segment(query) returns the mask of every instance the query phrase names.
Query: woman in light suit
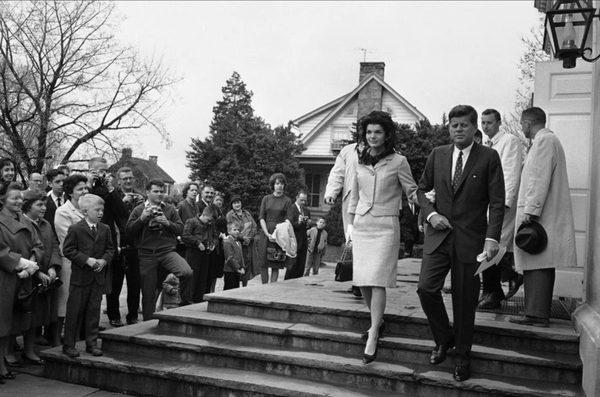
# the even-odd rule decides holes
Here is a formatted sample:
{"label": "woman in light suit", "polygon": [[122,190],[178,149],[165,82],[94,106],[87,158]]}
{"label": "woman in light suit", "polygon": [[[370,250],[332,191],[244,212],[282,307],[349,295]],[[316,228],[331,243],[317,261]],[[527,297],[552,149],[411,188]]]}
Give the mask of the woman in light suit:
{"label": "woman in light suit", "polygon": [[359,161],[356,170],[354,185],[351,191],[349,204],[350,222],[347,232],[347,238],[352,241],[353,251],[353,283],[360,288],[371,314],[371,325],[365,336],[367,340],[362,361],[367,364],[375,360],[378,340],[383,328],[383,318],[386,302],[386,287],[396,287],[397,263],[400,241],[400,227],[398,218],[403,189],[410,202],[415,202],[417,188],[406,158],[395,152],[396,134],[396,126],[388,113],[380,111],[374,111],[359,121],[363,133],[357,145]]}
{"label": "woman in light suit", "polygon": [[66,313],[66,306],[69,293],[69,288],[71,273],[71,262],[62,255],[63,244],[68,230],[70,226],[85,218],[79,209],[79,198],[88,193],[87,182],[87,176],[80,174],[72,174],[64,180],[63,187],[67,200],[64,204],[57,208],[54,219],[56,234],[59,241],[59,246],[62,258],[62,265],[60,274],[60,278],[63,283],[59,289],[57,294],[58,334],[62,330]]}

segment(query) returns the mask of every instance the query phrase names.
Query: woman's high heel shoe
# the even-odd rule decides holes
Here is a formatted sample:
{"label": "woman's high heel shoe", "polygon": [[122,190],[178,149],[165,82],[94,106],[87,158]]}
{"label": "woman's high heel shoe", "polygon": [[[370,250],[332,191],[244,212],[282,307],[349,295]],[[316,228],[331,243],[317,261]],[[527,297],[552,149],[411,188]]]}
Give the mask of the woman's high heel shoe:
{"label": "woman's high heel shoe", "polygon": [[[371,355],[364,353],[363,354],[363,360],[362,360],[364,364],[368,364],[372,362],[376,359],[379,342],[379,337],[380,339],[381,334],[378,334],[376,341],[376,347],[374,353]],[[380,327],[381,330],[383,323]]]}
{"label": "woman's high heel shoe", "polygon": [[[380,324],[379,329],[379,337],[383,337],[383,335],[385,328],[385,323],[383,320]],[[368,338],[368,329],[361,334],[361,338],[364,340],[367,340]]]}

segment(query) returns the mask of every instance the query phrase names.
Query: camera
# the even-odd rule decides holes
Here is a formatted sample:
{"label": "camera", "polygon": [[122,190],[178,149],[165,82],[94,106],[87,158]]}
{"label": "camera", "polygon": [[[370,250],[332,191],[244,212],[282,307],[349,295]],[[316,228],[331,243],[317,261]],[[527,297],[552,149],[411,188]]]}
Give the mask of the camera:
{"label": "camera", "polygon": [[163,215],[163,212],[161,208],[157,206],[155,206],[151,208],[151,215],[153,218],[156,217]]}

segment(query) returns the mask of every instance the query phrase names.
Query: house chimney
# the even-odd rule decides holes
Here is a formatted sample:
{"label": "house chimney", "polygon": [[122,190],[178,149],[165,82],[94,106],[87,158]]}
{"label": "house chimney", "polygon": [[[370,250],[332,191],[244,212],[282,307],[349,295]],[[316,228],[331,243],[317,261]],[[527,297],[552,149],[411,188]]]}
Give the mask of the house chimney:
{"label": "house chimney", "polygon": [[[373,111],[382,109],[382,103],[383,87],[377,80],[371,80],[358,92],[357,109],[357,117],[359,119]],[[382,79],[384,78],[384,73],[385,63],[381,62],[361,62],[359,77],[361,83],[373,73]]]}
{"label": "house chimney", "polygon": [[384,79],[384,75],[385,63],[381,62],[360,62],[359,80],[359,84],[362,83],[365,78],[374,73],[382,79]]}
{"label": "house chimney", "polygon": [[157,164],[157,156],[151,155],[149,157],[149,161],[155,164]]}
{"label": "house chimney", "polygon": [[127,160],[125,159],[131,159],[132,155],[132,149],[130,148],[123,148],[122,150],[122,154],[121,159]]}

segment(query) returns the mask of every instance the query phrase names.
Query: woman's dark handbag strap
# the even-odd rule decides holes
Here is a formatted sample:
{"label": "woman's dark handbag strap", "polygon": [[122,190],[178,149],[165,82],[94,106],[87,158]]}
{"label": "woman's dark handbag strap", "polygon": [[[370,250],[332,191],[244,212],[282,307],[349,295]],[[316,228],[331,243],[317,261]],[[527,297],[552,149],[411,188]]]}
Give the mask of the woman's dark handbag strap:
{"label": "woman's dark handbag strap", "polygon": [[345,244],[339,261],[337,262],[335,272],[335,281],[343,282],[352,280],[352,248],[350,244]]}

